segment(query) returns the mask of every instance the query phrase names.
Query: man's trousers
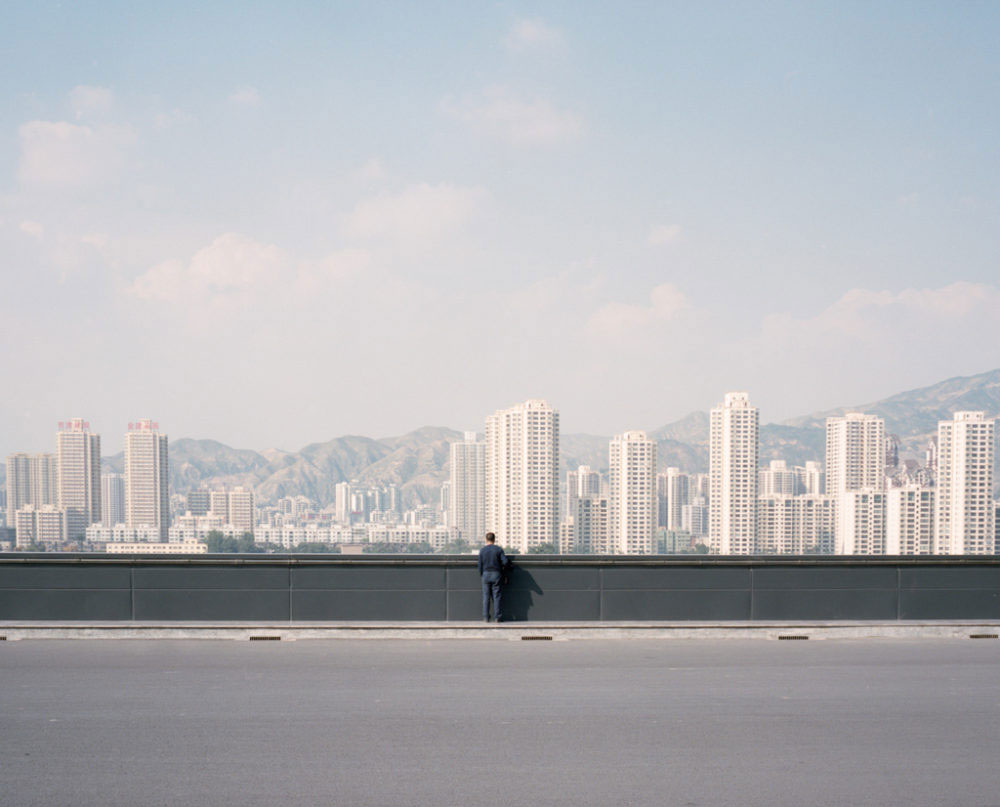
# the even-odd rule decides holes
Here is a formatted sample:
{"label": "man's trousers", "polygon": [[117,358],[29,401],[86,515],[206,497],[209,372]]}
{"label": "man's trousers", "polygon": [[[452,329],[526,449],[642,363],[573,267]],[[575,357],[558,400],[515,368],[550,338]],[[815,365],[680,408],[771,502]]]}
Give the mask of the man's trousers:
{"label": "man's trousers", "polygon": [[502,584],[501,580],[502,576],[500,572],[487,570],[482,573],[483,605],[483,619],[488,621],[490,614],[490,603],[491,597],[493,604],[493,614],[495,621],[502,621]]}

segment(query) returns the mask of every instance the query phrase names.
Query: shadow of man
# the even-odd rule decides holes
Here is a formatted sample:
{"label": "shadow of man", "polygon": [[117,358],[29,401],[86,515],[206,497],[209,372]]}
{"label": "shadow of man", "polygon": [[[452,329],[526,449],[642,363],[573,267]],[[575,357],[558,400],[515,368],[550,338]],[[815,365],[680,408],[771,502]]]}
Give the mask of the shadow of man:
{"label": "shadow of man", "polygon": [[503,608],[505,621],[528,621],[530,608],[534,605],[534,594],[544,595],[543,591],[530,572],[518,565],[515,558],[509,556],[510,562],[505,573],[504,598]]}

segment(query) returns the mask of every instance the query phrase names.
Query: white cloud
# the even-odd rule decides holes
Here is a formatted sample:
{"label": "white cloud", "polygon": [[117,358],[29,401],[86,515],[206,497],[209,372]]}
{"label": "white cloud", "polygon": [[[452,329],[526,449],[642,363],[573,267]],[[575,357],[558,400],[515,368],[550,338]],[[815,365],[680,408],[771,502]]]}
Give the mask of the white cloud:
{"label": "white cloud", "polygon": [[763,339],[773,344],[782,343],[798,345],[822,344],[831,337],[865,343],[875,348],[898,338],[904,338],[912,344],[922,340],[922,334],[932,334],[934,339],[940,339],[937,328],[946,324],[971,334],[985,324],[997,330],[995,313],[1000,310],[1000,289],[986,284],[959,281],[937,289],[906,289],[899,292],[877,291],[859,288],[850,290],[828,307],[813,317],[799,318],[787,313],[770,315],[764,318],[762,329]]}
{"label": "white cloud", "polygon": [[77,120],[88,118],[100,117],[110,111],[114,104],[114,93],[109,88],[97,86],[79,85],[72,89],[69,95],[70,105]]}
{"label": "white cloud", "polygon": [[186,300],[212,301],[224,297],[239,297],[260,292],[287,277],[292,269],[292,263],[288,256],[276,246],[263,244],[237,233],[227,233],[218,237],[208,246],[195,253],[189,262],[169,260],[154,266],[135,280],[131,287],[131,294],[141,299],[175,302]]}
{"label": "white cloud", "polygon": [[387,174],[387,170],[383,161],[377,157],[373,157],[369,159],[356,170],[356,175],[358,179],[364,182],[374,182],[385,178]]}
{"label": "white cloud", "polygon": [[[364,249],[348,249],[337,251],[317,260],[299,260],[277,246],[262,243],[239,233],[226,233],[217,237],[207,246],[194,253],[190,260],[166,260],[152,267],[134,280],[128,290],[128,295],[137,299],[184,306],[202,315],[209,311],[216,314],[241,313],[251,316],[255,310],[280,311],[285,304],[298,306],[303,296],[314,299],[342,283],[364,274],[370,265],[370,254]],[[101,249],[100,237],[89,242]]]}
{"label": "white cloud", "polygon": [[231,104],[247,108],[255,108],[261,106],[262,100],[259,92],[255,87],[249,86],[244,86],[237,89],[229,95],[228,100]]}
{"label": "white cloud", "polygon": [[191,122],[195,119],[192,115],[178,108],[160,111],[155,114],[153,120],[153,126],[157,129],[164,129],[186,124]]}
{"label": "white cloud", "polygon": [[647,237],[647,244],[651,246],[658,246],[668,244],[676,240],[681,235],[681,229],[679,225],[675,224],[659,224],[652,227]]}
{"label": "white cloud", "polygon": [[94,183],[114,176],[121,168],[136,137],[134,130],[124,126],[96,126],[78,125],[62,121],[55,122],[35,120],[19,126],[20,151],[19,176],[23,184],[78,185]]}
{"label": "white cloud", "polygon": [[295,283],[297,293],[312,294],[328,288],[333,285],[362,276],[370,269],[372,262],[369,250],[353,248],[335,252],[317,261],[303,263],[298,270]]}
{"label": "white cloud", "polygon": [[44,228],[42,224],[38,222],[29,220],[25,220],[20,223],[19,228],[25,234],[37,240],[41,240],[44,235]]}
{"label": "white cloud", "polygon": [[471,220],[490,195],[485,189],[477,187],[461,187],[445,183],[434,185],[424,183],[409,187],[395,194],[382,194],[358,204],[346,222],[346,230],[349,235],[362,238],[388,238],[412,243],[433,241],[448,233],[459,229]]}
{"label": "white cloud", "polygon": [[444,111],[455,119],[484,134],[504,139],[516,145],[551,145],[573,140],[583,132],[584,126],[582,118],[572,111],[558,109],[545,99],[519,97],[508,88],[495,87],[489,89],[478,99],[467,98],[461,101],[446,99],[442,104]]}
{"label": "white cloud", "polygon": [[503,42],[510,48],[514,50],[562,48],[565,44],[564,37],[560,31],[550,26],[539,18],[524,19],[516,20]]}
{"label": "white cloud", "polygon": [[630,304],[613,301],[605,304],[590,317],[587,329],[598,335],[614,337],[625,337],[654,325],[672,322],[693,311],[693,305],[687,296],[671,283],[665,283],[655,287],[650,291],[649,305]]}

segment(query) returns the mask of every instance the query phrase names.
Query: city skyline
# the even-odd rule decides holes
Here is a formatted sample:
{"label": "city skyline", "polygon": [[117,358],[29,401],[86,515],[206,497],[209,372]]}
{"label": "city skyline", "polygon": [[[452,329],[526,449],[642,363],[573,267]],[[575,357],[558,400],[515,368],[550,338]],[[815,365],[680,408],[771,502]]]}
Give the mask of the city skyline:
{"label": "city skyline", "polygon": [[[243,551],[306,546],[338,551],[461,551],[490,531],[509,552],[649,554],[701,551],[724,555],[791,554],[881,555],[896,554],[994,554],[1000,521],[1000,501],[993,499],[997,453],[995,419],[982,411],[955,409],[937,424],[937,434],[926,446],[923,464],[901,460],[897,438],[886,433],[885,419],[874,413],[853,412],[825,417],[825,460],[790,467],[785,460],[760,461],[759,413],[746,391],[728,392],[710,414],[709,473],[689,473],[672,466],[660,473],[657,441],[634,429],[609,439],[607,477],[583,463],[567,473],[563,497],[560,414],[545,400],[531,398],[485,417],[485,441],[471,431],[450,442],[444,462],[450,467],[437,492],[437,504],[419,500],[407,511],[394,481],[366,487],[353,478],[336,482],[335,501],[316,502],[296,491],[275,501],[229,479],[222,486],[169,490],[168,436],[149,418],[127,424],[124,483],[114,494],[115,474],[102,475],[99,436],[82,417],[58,423],[56,455],[17,453],[7,457],[13,472],[6,480],[7,546],[61,548],[74,544],[98,551],[180,553],[185,545],[202,554],[213,541],[243,541]],[[114,509],[125,516],[119,523],[108,517]]]}
{"label": "city skyline", "polygon": [[695,6],[365,7],[301,3],[296,14],[223,5],[119,14],[112,7],[11,5],[0,41],[15,69],[0,78],[0,249],[5,284],[0,316],[19,346],[3,356],[4,377],[18,379],[31,398],[0,398],[1,454],[40,444],[67,409],[100,414],[113,441],[133,412],[154,412],[178,434],[214,437],[229,445],[291,449],[328,434],[400,434],[435,421],[470,429],[498,398],[559,400],[567,433],[615,434],[629,428],[649,429],[712,405],[721,389],[757,389],[755,401],[774,420],[996,366],[995,226],[1000,174],[996,152],[998,61],[992,41],[1000,13],[994,5],[924,5],[901,16],[888,5],[784,4],[719,13]]}

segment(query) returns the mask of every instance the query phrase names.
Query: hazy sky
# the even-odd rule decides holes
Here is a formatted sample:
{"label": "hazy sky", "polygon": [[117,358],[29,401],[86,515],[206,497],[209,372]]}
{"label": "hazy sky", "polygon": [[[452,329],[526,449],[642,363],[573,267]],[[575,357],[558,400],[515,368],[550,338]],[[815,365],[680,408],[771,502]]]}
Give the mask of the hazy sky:
{"label": "hazy sky", "polygon": [[563,430],[605,434],[659,425],[716,403],[729,389],[748,389],[767,422],[1000,366],[1000,4],[994,3],[835,3],[233,3],[5,3],[0,28],[0,311],[0,452],[52,449],[57,420],[86,416],[113,452],[130,420],[152,416],[173,437],[212,437],[239,447],[291,449],[346,433],[386,436],[428,424],[480,429],[486,413],[528,397],[545,397],[561,412]]}

